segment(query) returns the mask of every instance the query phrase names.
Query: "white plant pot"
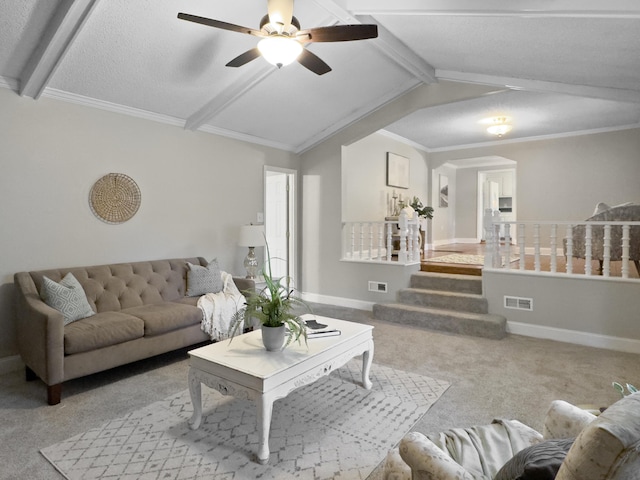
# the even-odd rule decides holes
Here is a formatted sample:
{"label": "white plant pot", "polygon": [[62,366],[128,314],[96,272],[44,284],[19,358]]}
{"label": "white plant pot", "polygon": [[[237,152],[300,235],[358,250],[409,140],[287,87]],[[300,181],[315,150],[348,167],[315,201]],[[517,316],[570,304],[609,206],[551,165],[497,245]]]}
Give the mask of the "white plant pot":
{"label": "white plant pot", "polygon": [[285,339],[285,326],[283,325],[279,327],[270,327],[262,325],[261,329],[262,333],[262,337],[263,343],[267,351],[280,351],[284,345]]}

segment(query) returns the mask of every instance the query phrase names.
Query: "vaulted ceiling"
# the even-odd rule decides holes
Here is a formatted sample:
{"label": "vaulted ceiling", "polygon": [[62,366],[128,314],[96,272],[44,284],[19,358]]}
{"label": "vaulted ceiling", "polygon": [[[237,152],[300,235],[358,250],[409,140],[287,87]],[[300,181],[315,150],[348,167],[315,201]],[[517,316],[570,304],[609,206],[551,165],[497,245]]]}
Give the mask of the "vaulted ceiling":
{"label": "vaulted ceiling", "polygon": [[[330,65],[333,71],[319,77],[297,63],[278,69],[259,58],[237,69],[224,64],[257,44],[257,38],[176,19],[179,11],[258,29],[267,0],[3,0],[0,4],[0,84],[26,97],[48,96],[301,153],[419,85],[447,81],[495,86],[492,94],[418,110],[384,128],[429,151],[552,136],[640,127],[640,3],[636,0],[515,0],[297,0],[293,11],[303,28],[342,24],[377,23],[379,38],[360,41],[310,44],[306,47]],[[499,139],[487,134],[481,120],[492,115],[506,115],[512,118],[513,131]]]}

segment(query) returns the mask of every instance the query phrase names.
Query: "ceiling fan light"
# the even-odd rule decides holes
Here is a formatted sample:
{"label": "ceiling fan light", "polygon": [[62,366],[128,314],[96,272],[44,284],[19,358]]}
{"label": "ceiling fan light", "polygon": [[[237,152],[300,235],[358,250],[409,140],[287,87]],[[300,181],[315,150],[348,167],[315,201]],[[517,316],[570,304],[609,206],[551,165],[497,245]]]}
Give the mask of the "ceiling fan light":
{"label": "ceiling fan light", "polygon": [[262,56],[270,63],[278,67],[286,66],[295,61],[302,51],[303,47],[297,40],[285,36],[275,35],[261,39],[258,44],[258,48]]}

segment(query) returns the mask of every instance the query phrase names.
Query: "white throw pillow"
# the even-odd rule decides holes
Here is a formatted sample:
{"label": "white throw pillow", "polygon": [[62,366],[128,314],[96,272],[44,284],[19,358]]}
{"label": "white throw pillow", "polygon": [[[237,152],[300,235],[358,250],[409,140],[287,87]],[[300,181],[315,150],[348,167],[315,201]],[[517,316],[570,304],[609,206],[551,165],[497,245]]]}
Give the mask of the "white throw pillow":
{"label": "white throw pillow", "polygon": [[63,314],[64,318],[64,325],[94,315],[95,313],[89,304],[82,286],[70,271],[59,283],[58,283],[43,275],[43,282],[41,296],[45,303]]}
{"label": "white throw pillow", "polygon": [[187,262],[188,267],[187,278],[187,296],[197,296],[209,293],[217,293],[222,291],[223,285],[221,274],[217,259],[213,259],[206,267],[192,264]]}

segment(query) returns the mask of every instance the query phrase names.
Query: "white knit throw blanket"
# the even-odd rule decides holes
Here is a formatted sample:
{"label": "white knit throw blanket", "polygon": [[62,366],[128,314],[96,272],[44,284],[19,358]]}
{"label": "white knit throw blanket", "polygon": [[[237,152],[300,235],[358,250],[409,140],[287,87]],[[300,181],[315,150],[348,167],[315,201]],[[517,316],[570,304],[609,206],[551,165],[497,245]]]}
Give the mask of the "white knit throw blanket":
{"label": "white knit throw blanket", "polygon": [[233,315],[244,306],[246,299],[240,292],[234,282],[232,276],[226,272],[221,272],[223,283],[223,291],[216,293],[209,293],[204,295],[199,298],[197,305],[203,312],[203,319],[201,325],[201,329],[210,336],[213,341],[219,341],[228,338],[229,331]]}

